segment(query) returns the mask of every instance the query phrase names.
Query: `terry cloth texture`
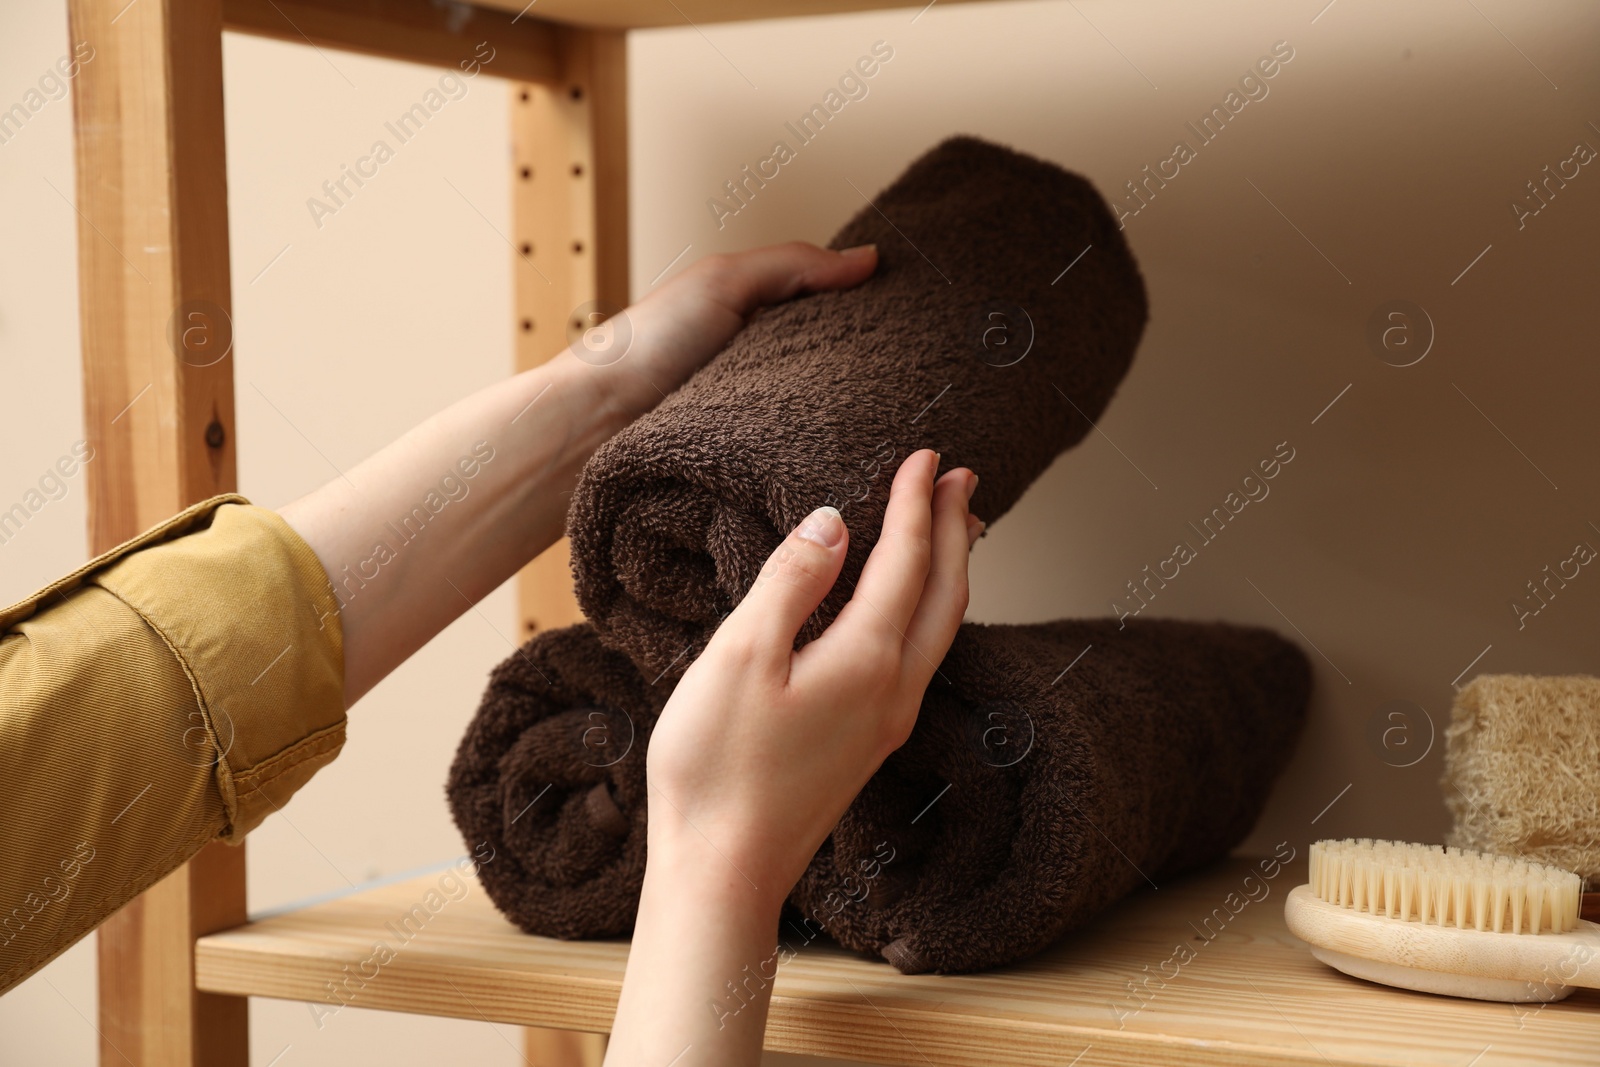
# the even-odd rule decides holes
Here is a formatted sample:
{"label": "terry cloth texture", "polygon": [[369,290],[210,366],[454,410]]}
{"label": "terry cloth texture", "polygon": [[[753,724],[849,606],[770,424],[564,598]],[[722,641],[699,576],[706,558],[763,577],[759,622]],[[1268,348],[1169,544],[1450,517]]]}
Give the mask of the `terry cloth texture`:
{"label": "terry cloth texture", "polygon": [[1220,624],[1140,619],[1121,630],[1114,619],[1017,626],[964,625],[930,686],[911,738],[868,782],[790,896],[791,903],[845,947],[879,955],[903,972],[967,972],[1020,960],[1083,925],[1124,895],[1222,857],[1250,831],[1289,755],[1305,715],[1312,680],[1303,652],[1269,630]]}
{"label": "terry cloth texture", "polygon": [[991,524],[1003,515],[1056,456],[1087,434],[1124,376],[1146,321],[1146,296],[1138,269],[1105,203],[1087,181],[1056,166],[971,137],[957,137],[925,154],[832,238],[834,249],[876,242],[880,262],[874,277],[852,289],[805,296],[759,312],[720,354],[657,407],[600,448],[584,468],[568,519],[578,603],[606,642],[627,652],[648,676],[682,674],[726,612],[741,599],[782,537],[818,506],[836,505],[850,524],[850,544],[841,580],[800,634],[801,642],[817,637],[845,603],[878,536],[892,478],[902,459],[923,446],[942,452],[942,470],[966,465],[981,475],[971,510]]}
{"label": "terry cloth texture", "polygon": [[[1115,619],[1023,626],[964,625],[929,690],[912,737],[868,783],[791,895],[791,905],[845,946],[882,955],[903,971],[968,971],[1012,962],[1047,945],[1130,891],[1221,857],[1249,832],[1305,715],[1311,673],[1303,653],[1268,630],[1144,619],[1120,630]],[[645,865],[645,745],[671,682],[650,685],[625,658],[604,648],[588,625],[537,636],[499,667],[456,758],[447,791],[470,850],[490,842],[498,857],[478,874],[496,905],[526,932],[569,938],[625,934],[634,922]],[[632,720],[633,746],[621,760],[585,745],[584,732],[603,722],[620,744],[618,724]]]}
{"label": "terry cloth texture", "polygon": [[652,686],[625,656],[603,646],[590,626],[582,624],[537,635],[495,669],[480,707],[459,748],[445,786],[452,812],[470,851],[493,858],[479,866],[478,877],[495,905],[525,932],[567,939],[625,934],[633,925],[644,873],[646,837],[645,747],[649,732],[672,688],[668,680]]}
{"label": "terry cloth texture", "polygon": [[1591,889],[1600,887],[1600,677],[1578,676],[1479,675],[1457,693],[1446,737],[1445,770],[1442,782],[1445,802],[1455,818],[1449,844],[1531,859],[1573,871],[1587,879]]}

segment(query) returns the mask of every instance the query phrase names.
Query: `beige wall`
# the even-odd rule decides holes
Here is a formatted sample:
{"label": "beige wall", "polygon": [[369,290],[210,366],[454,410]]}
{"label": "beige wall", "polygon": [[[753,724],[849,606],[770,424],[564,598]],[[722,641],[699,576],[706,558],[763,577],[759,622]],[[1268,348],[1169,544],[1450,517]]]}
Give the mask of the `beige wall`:
{"label": "beige wall", "polygon": [[[1312,724],[1253,844],[1351,834],[1437,839],[1444,829],[1437,745],[1415,765],[1368,734],[1391,700],[1414,703],[1412,745],[1446,724],[1453,681],[1488,647],[1472,671],[1595,673],[1600,576],[1587,567],[1520,631],[1510,601],[1584,539],[1600,548],[1592,313],[1600,222],[1600,169],[1587,165],[1520,231],[1510,206],[1524,185],[1583,141],[1600,150],[1599,12],[1591,4],[1417,3],[1396,11],[1350,3],[1081,3],[959,5],[771,25],[651,31],[632,41],[634,292],[641,293],[671,261],[798,236],[823,241],[870,194],[941,136],[971,131],[1059,161],[1090,176],[1110,198],[1152,165],[1279,40],[1295,58],[1126,226],[1151,290],[1152,322],[1133,370],[1095,435],[1060,460],[975,552],[974,619],[1019,621],[1101,613],[1283,440],[1296,458],[1148,607],[1149,614],[1264,622],[1303,642],[1317,668]],[[506,245],[443,179],[506,230],[504,92],[482,77],[339,214],[314,227],[304,201],[437,77],[424,69],[229,38],[228,111],[243,489],[264,505],[281,503],[359,458],[429,410],[503,373],[511,360]],[[440,797],[446,759],[514,622],[503,590],[361,703],[346,754],[252,839],[251,905],[260,909],[449,857],[460,848]],[[0,187],[7,195],[0,269],[0,353],[6,379],[0,501],[18,497],[78,435],[73,212],[43,181],[72,196],[69,105],[57,101],[0,151]],[[429,1062],[450,1054],[518,1063],[508,1042],[482,1025],[345,1012],[318,1032],[303,1006],[255,1002],[253,1043],[259,1064],[291,1046],[280,1063]],[[92,952],[83,945],[0,1003],[0,1058],[87,1064],[92,1051]],[[719,227],[704,203],[881,38],[896,55],[753,203]],[[18,595],[82,558],[82,490],[77,484],[0,554],[0,595]],[[64,11],[54,3],[0,16],[0,102],[8,106],[66,47]],[[1363,337],[1375,308],[1401,298],[1424,307],[1438,338],[1419,364],[1386,366]]]}
{"label": "beige wall", "polygon": [[[1136,208],[1124,186],[1188,141],[1197,156],[1124,223],[1150,288],[1151,324],[1129,377],[1094,435],[1056,464],[975,551],[973,619],[1028,622],[1136,606],[1125,585],[1165,559],[1256,463],[1287,440],[1296,459],[1144,609],[1150,614],[1266,623],[1297,639],[1314,659],[1317,689],[1308,734],[1252,844],[1337,835],[1389,835],[1436,841],[1447,826],[1437,784],[1441,746],[1404,768],[1447,723],[1453,682],[1484,649],[1472,672],[1597,672],[1600,575],[1587,569],[1521,629],[1510,602],[1584,540],[1600,548],[1593,404],[1597,394],[1592,309],[1600,231],[1600,163],[1586,167],[1520,230],[1510,206],[1529,180],[1571,156],[1578,140],[1600,151],[1598,12],[1592,5],[1409,4],[1396,11],[1357,5],[1235,3],[1109,5],[1044,2],[949,6],[789,24],[649,34],[635,51],[636,84],[652,86],[635,133],[635,291],[689,242],[694,255],[797,236],[822,240],[869,195],[926,146],[956,131],[985,135],[1083,171],[1112,201]],[[704,202],[835,83],[840,72],[881,38],[896,55],[792,165],[719,230]],[[1423,306],[1438,337],[1425,359],[1404,369],[1381,362],[1364,337],[1370,315],[1397,298]],[[1294,52],[1210,145],[1187,131],[1281,40]],[[1411,702],[1408,751],[1402,726],[1390,701]]]}
{"label": "beige wall", "polygon": [[[0,507],[8,508],[36,485],[42,473],[80,437],[75,221],[70,97],[50,101],[31,118],[21,133],[0,147],[0,276],[0,441]],[[0,1001],[0,1062],[92,1063],[95,1034],[80,1014],[94,1016],[94,940],[87,939]],[[0,598],[8,603],[84,561],[87,544],[84,488],[81,473],[63,496],[38,512],[21,532],[0,547]],[[68,51],[64,4],[50,3],[5,11],[0,20],[0,108],[10,108]]]}

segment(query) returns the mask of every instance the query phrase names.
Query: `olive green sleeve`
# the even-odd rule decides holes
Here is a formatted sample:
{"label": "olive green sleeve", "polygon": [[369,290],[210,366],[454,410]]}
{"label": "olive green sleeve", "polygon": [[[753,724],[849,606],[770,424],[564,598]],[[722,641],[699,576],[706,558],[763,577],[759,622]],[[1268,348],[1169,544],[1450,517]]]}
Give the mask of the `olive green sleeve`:
{"label": "olive green sleeve", "polygon": [[0,614],[0,896],[0,992],[19,982],[215,838],[238,842],[338,753],[344,739],[343,652],[338,610],[323,569],[311,549],[274,513],[231,495],[200,503]]}

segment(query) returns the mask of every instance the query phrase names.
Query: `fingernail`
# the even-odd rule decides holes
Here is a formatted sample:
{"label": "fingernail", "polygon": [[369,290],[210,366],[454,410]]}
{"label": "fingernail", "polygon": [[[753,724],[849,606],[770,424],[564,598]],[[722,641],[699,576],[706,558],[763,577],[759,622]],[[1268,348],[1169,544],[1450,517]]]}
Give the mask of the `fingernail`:
{"label": "fingernail", "polygon": [[979,483],[979,478],[976,473],[972,473],[968,484],[967,493],[967,499],[970,501]]}
{"label": "fingernail", "polygon": [[840,512],[832,506],[824,506],[811,513],[796,530],[796,534],[800,537],[822,546],[831,548],[839,543],[844,533],[844,526]]}
{"label": "fingernail", "polygon": [[846,256],[859,256],[868,254],[876,249],[875,243],[870,243],[841,250],[840,254]]}

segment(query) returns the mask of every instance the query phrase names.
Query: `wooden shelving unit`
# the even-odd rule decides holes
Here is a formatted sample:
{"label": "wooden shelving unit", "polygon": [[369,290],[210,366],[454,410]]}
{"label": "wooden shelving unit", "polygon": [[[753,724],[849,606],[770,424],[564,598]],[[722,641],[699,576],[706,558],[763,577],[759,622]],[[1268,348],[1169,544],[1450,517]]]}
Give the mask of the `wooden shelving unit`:
{"label": "wooden shelving unit", "polygon": [[[168,337],[174,320],[231,333],[221,35],[224,29],[450,67],[489,41],[497,58],[484,72],[513,80],[507,178],[514,190],[517,286],[514,331],[520,368],[559,352],[575,309],[628,303],[626,32],[632,28],[925,5],[925,0],[607,0],[452,0],[68,0],[73,40],[93,40],[99,55],[74,81],[86,434],[102,459],[89,469],[91,551],[100,553],[197,500],[236,488],[232,361],[179,359]],[[1600,997],[1587,993],[1521,1017],[1512,1008],[1403,993],[1350,980],[1317,964],[1282,924],[1281,897],[1300,873],[1285,870],[1267,901],[1249,906],[1212,942],[1192,931],[1241,881],[1237,864],[1134,898],[1091,931],[1021,966],[975,977],[900,976],[884,964],[813,946],[780,974],[768,1032],[771,1048],[895,1064],[1433,1064],[1472,1067],[1600,1061]],[[103,925],[99,942],[101,1062],[111,1065],[247,1065],[248,995],[322,1001],[434,884],[426,877],[246,923],[244,850],[213,845]],[[529,1025],[529,1061],[541,1067],[597,1064],[623,972],[623,943],[558,943],[516,933],[476,890],[439,911],[355,996],[359,1006]],[[524,572],[520,602],[528,631],[577,618],[561,545]],[[1197,956],[1152,994],[1129,991],[1188,943]],[[117,247],[146,249],[143,271],[132,271]]]}
{"label": "wooden shelving unit", "polygon": [[[910,976],[819,941],[803,950],[776,979],[768,1036],[769,1049],[890,1064],[989,1067],[996,1063],[1027,1065],[1187,1064],[1244,1067],[1414,1065],[1501,1067],[1590,1062],[1600,1057],[1600,993],[1581,991],[1563,1003],[1518,1007],[1403,992],[1345,977],[1317,962],[1283,924],[1283,898],[1305,875],[1303,862],[1286,866],[1266,895],[1223,923],[1202,924],[1234,892],[1242,900],[1250,863],[1233,861],[1123,902],[1104,922],[1019,966],[976,976]],[[402,947],[392,925],[437,887],[436,874],[367,891],[202,938],[196,947],[199,988],[235,996],[269,996],[339,1005],[329,995],[381,941],[396,947],[395,957],[349,995],[354,1006],[603,1033],[610,1027],[627,953],[623,942],[564,942],[524,935],[501,918],[479,888],[443,907]],[[1171,962],[1180,944],[1194,953],[1186,963]]]}

